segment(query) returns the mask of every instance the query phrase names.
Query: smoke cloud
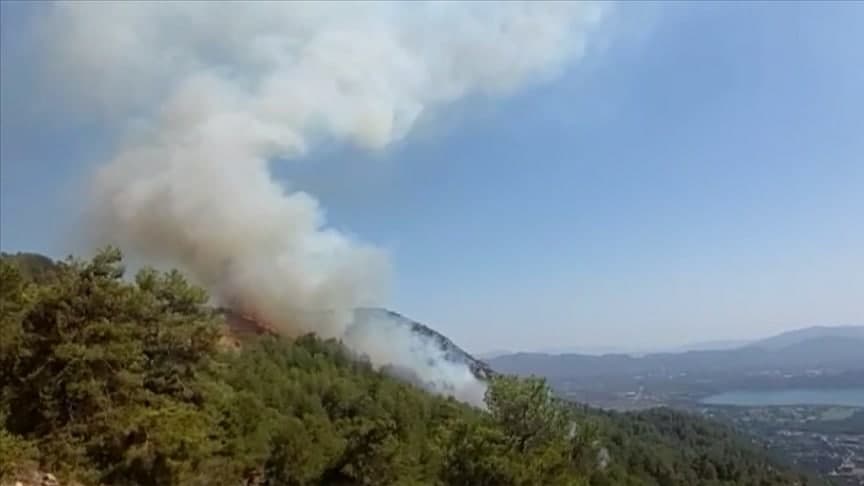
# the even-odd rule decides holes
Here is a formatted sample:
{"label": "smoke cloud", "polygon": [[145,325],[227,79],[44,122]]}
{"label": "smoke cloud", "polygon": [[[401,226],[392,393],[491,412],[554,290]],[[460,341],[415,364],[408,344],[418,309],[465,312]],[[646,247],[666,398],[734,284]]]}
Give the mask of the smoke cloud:
{"label": "smoke cloud", "polygon": [[[101,244],[114,243],[136,256],[180,266],[205,285],[219,302],[252,314],[289,334],[312,331],[326,337],[345,337],[352,308],[379,303],[389,267],[383,251],[327,226],[322,208],[313,196],[271,177],[270,163],[297,163],[323,139],[333,139],[377,151],[404,137],[421,116],[465,97],[505,95],[525,85],[552,77],[584,52],[588,35],[604,14],[602,6],[585,3],[506,3],[224,2],[73,2],[52,4],[43,26],[51,67],[83,107],[100,113],[125,130],[115,156],[94,173],[89,230]],[[409,366],[428,383],[460,381],[465,371],[415,358],[436,351],[409,337],[394,342],[368,329],[347,342],[379,365]]]}

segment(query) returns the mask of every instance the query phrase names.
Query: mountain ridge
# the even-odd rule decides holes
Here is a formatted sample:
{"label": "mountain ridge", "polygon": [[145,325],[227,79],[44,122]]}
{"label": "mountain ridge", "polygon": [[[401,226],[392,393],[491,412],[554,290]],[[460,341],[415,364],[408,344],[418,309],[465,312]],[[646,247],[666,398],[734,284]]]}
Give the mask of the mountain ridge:
{"label": "mountain ridge", "polygon": [[550,377],[590,377],[599,378],[611,376],[664,375],[698,372],[721,372],[726,373],[755,372],[769,370],[801,371],[825,368],[834,369],[864,369],[864,338],[834,334],[821,336],[804,333],[809,337],[796,340],[789,339],[785,346],[773,346],[777,341],[767,341],[768,345],[759,345],[759,342],[743,347],[725,350],[709,350],[657,353],[635,356],[621,353],[598,356],[575,354],[516,353],[497,357],[489,360],[489,365],[501,373],[532,374]]}
{"label": "mountain ridge", "polygon": [[476,378],[483,380],[490,378],[494,373],[491,367],[484,361],[475,357],[457,345],[451,340],[431,327],[411,319],[397,312],[381,307],[361,307],[354,310],[354,320],[349,327],[349,333],[351,328],[366,320],[384,319],[398,326],[404,326],[414,333],[432,341],[444,354],[445,359],[454,363],[465,364]]}
{"label": "mountain ridge", "polygon": [[[412,335],[432,343],[434,349],[440,351],[443,359],[451,363],[465,365],[477,379],[486,380],[494,375],[492,368],[484,361],[475,357],[457,345],[451,340],[437,331],[426,325],[408,318],[397,312],[381,307],[361,307],[354,309],[352,322],[348,324],[346,336],[361,329],[365,332],[376,332],[375,326],[381,327],[381,332],[385,332],[387,325],[407,329]],[[232,344],[236,346],[244,336],[271,334],[278,334],[274,327],[252,317],[247,316],[227,308],[218,309],[225,318],[229,333],[232,337]]]}
{"label": "mountain ridge", "polygon": [[864,326],[853,325],[831,326],[817,325],[788,331],[752,342],[747,347],[757,347],[765,349],[778,349],[810,339],[825,337],[836,337],[843,338],[864,339]]}

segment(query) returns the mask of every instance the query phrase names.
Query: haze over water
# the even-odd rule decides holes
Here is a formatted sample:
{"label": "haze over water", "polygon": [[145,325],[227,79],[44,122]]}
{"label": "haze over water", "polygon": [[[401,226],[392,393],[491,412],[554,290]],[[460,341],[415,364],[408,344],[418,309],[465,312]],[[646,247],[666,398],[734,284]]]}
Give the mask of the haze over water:
{"label": "haze over water", "polygon": [[799,389],[760,391],[731,391],[710,396],[703,400],[702,403],[713,405],[753,406],[821,405],[830,405],[860,407],[864,407],[864,388],[851,388],[847,389]]}

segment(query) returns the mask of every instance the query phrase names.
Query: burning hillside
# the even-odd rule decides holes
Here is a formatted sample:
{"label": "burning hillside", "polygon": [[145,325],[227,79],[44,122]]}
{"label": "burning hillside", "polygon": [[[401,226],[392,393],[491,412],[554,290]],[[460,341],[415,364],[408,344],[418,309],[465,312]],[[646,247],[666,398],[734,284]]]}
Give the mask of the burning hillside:
{"label": "burning hillside", "polygon": [[241,339],[248,336],[274,335],[278,334],[275,328],[252,316],[244,314],[228,309],[219,309],[224,317],[230,334]]}
{"label": "burning hillside", "polygon": [[[46,65],[56,70],[82,107],[105,116],[106,125],[118,128],[115,150],[92,175],[86,234],[95,246],[115,245],[140,259],[183,269],[222,306],[255,310],[255,316],[228,315],[234,335],[269,333],[335,338],[380,369],[401,370],[432,390],[480,403],[488,369],[437,332],[384,310],[353,310],[385,302],[390,266],[386,251],[328,223],[317,197],[290,181],[290,164],[307,159],[321,145],[336,143],[358,151],[382,151],[405,138],[420,120],[459,100],[507,94],[555,75],[585,52],[587,39],[607,10],[602,4],[551,2],[502,2],[489,9],[460,3],[429,2],[405,8],[398,3],[256,3],[196,2],[194,8],[181,2],[113,2],[110,6],[85,2],[59,2],[46,9]],[[288,170],[273,171],[274,164],[288,165]]]}
{"label": "burning hillside", "polygon": [[[495,373],[487,364],[475,358],[441,334],[425,325],[383,308],[360,308],[353,311],[353,316],[341,341],[362,359],[368,359],[372,364],[393,375],[439,393],[450,395],[472,403],[481,404],[485,388],[485,382]],[[243,339],[254,336],[279,334],[278,328],[252,316],[227,309],[221,309],[227,324],[229,345],[239,346]]]}
{"label": "burning hillside", "polygon": [[354,311],[354,321],[348,331],[349,335],[355,327],[368,326],[374,326],[376,322],[389,322],[410,331],[415,336],[432,347],[441,351],[440,359],[450,363],[465,365],[477,379],[486,380],[494,374],[493,370],[484,362],[477,359],[462,349],[445,336],[425,325],[409,319],[395,312],[381,308],[361,308]]}

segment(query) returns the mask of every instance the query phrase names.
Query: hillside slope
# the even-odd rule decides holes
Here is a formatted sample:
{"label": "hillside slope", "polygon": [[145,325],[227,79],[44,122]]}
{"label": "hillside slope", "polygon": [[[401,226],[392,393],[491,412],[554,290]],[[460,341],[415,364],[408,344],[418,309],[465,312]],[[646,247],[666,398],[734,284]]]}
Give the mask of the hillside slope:
{"label": "hillside slope", "polygon": [[[347,333],[360,332],[375,334],[376,328],[380,328],[382,333],[392,328],[404,329],[418,340],[438,351],[437,355],[450,363],[466,366],[477,379],[484,380],[489,379],[494,373],[489,365],[468,353],[454,343],[450,339],[427,326],[388,309],[367,307],[356,309],[353,313],[353,321],[349,324]],[[235,340],[250,336],[269,335],[277,334],[274,328],[258,321],[251,317],[242,315],[229,309],[221,308],[220,312],[224,315],[230,333]]]}
{"label": "hillside slope", "polygon": [[806,483],[805,479],[775,464],[724,426],[668,410],[631,415],[607,413],[556,400],[543,381],[491,376],[485,411],[428,393],[380,373],[355,358],[338,343],[307,336],[292,340],[266,335],[248,337],[240,347],[228,352],[217,345],[225,321],[206,304],[207,296],[176,273],[141,272],[133,283],[123,280],[119,254],[108,251],[89,261],[75,261],[57,267],[55,277],[41,282],[31,281],[6,260],[0,260],[0,305],[4,311],[0,338],[0,482],[39,468],[85,484],[200,485],[256,484],[315,485],[584,485],[743,485],[786,486]]}
{"label": "hillside slope", "polygon": [[396,312],[382,308],[361,308],[354,311],[354,321],[350,327],[357,327],[367,325],[374,325],[383,321],[409,329],[411,333],[415,334],[430,342],[433,346],[442,351],[444,359],[454,363],[463,364],[469,368],[477,379],[489,379],[494,373],[487,363],[476,358],[458,346],[445,336],[425,325],[410,319]]}

